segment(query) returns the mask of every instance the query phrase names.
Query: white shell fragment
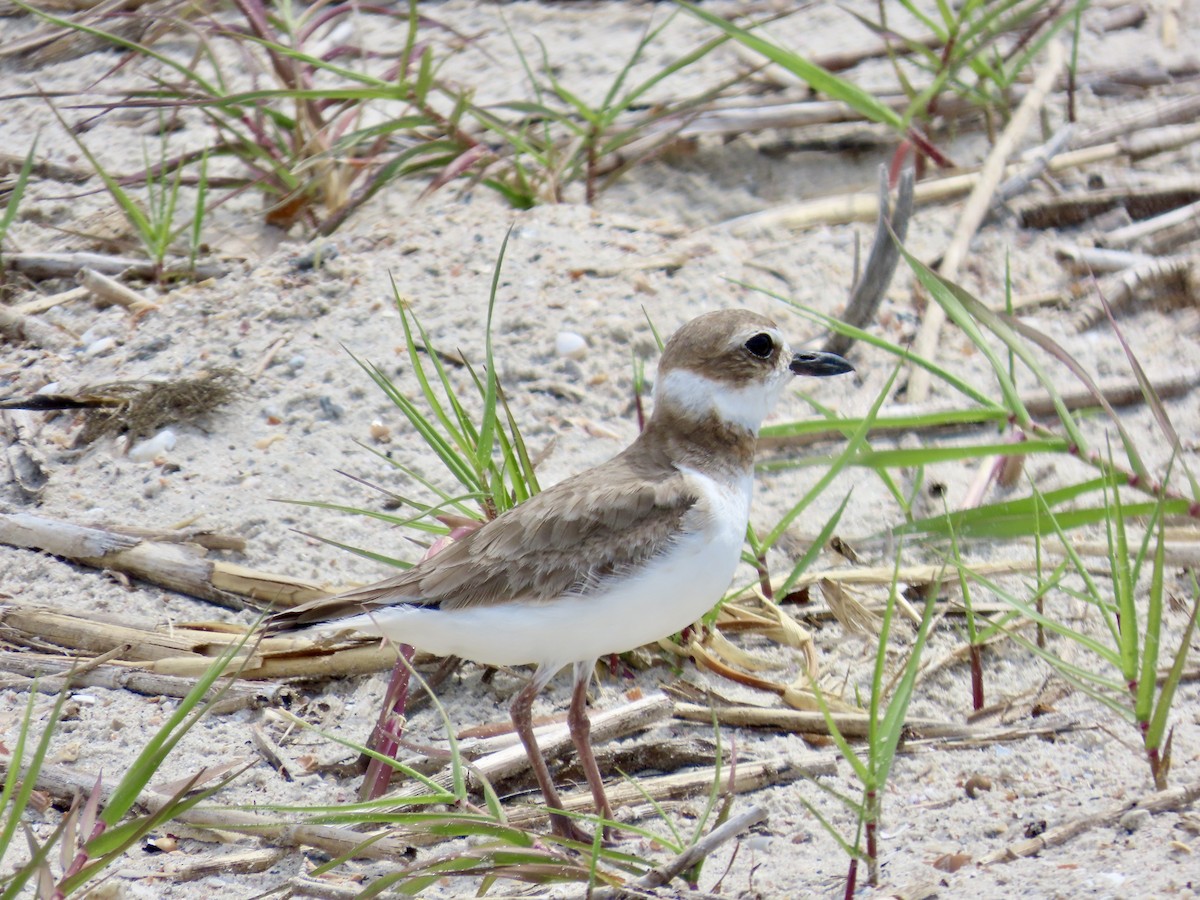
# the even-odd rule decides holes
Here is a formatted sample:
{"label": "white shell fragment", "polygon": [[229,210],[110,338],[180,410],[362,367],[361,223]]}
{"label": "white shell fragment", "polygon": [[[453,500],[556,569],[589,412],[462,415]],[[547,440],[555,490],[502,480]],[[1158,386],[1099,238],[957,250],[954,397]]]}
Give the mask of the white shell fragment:
{"label": "white shell fragment", "polygon": [[86,356],[93,357],[107,353],[117,346],[117,342],[115,338],[111,337],[103,337],[88,344],[84,352]]}
{"label": "white shell fragment", "polygon": [[575,360],[581,360],[587,355],[588,347],[586,340],[582,335],[569,331],[563,331],[556,334],[555,349],[558,356]]}
{"label": "white shell fragment", "polygon": [[149,462],[174,448],[177,440],[175,433],[169,429],[164,429],[156,435],[148,439],[135,444],[128,452],[128,459],[137,462]]}

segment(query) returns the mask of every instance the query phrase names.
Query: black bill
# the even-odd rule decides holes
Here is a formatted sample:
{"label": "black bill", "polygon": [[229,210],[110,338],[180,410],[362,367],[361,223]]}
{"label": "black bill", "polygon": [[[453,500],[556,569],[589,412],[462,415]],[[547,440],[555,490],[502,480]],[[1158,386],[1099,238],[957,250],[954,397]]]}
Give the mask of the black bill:
{"label": "black bill", "polygon": [[822,377],[848,373],[854,371],[853,366],[842,357],[833,353],[814,351],[797,352],[793,357],[789,367],[794,374]]}

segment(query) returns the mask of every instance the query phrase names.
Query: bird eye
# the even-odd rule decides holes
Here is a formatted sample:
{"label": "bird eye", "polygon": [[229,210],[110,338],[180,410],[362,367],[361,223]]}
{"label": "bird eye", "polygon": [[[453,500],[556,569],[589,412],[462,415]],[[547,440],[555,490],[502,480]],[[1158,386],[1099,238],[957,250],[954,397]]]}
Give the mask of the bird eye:
{"label": "bird eye", "polygon": [[746,342],[744,346],[752,355],[760,359],[768,359],[775,349],[775,345],[774,341],[770,335],[766,333],[760,333],[755,335]]}

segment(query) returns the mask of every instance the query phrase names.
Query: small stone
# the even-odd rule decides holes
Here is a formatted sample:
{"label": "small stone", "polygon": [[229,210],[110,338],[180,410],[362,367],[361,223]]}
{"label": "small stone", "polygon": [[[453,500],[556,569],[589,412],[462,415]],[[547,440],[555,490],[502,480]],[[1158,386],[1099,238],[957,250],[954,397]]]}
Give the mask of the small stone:
{"label": "small stone", "polygon": [[344,409],[327,396],[323,396],[318,399],[318,404],[324,419],[334,421],[341,419],[344,413]]}
{"label": "small stone", "polygon": [[302,354],[295,354],[288,359],[287,364],[288,369],[294,374],[304,367],[306,363],[306,357]]}
{"label": "small stone", "polygon": [[379,419],[375,419],[370,423],[369,432],[373,440],[379,443],[384,443],[390,440],[390,429]]}
{"label": "small stone", "polygon": [[85,355],[91,357],[98,356],[107,353],[117,346],[117,342],[115,338],[111,337],[103,337],[89,344],[85,350]]}
{"label": "small stone", "polygon": [[135,444],[128,452],[128,458],[135,462],[148,462],[154,460],[164,453],[168,452],[176,446],[176,434],[170,429],[164,429],[153,437]]}
{"label": "small stone", "polygon": [[964,788],[966,795],[973,799],[977,797],[981,791],[990,791],[992,788],[992,781],[984,775],[974,774],[965,783]]}
{"label": "small stone", "polygon": [[1119,822],[1120,827],[1130,833],[1135,832],[1150,822],[1151,816],[1149,810],[1143,809],[1134,809],[1128,811],[1120,817]]}
{"label": "small stone", "polygon": [[588,349],[587,343],[583,336],[577,333],[569,331],[564,331],[557,334],[555,340],[555,349],[558,356],[574,360],[581,360],[587,355]]}
{"label": "small stone", "polygon": [[338,257],[340,251],[337,244],[330,242],[318,242],[303,254],[292,258],[289,262],[293,269],[297,271],[305,271],[319,269],[325,263]]}

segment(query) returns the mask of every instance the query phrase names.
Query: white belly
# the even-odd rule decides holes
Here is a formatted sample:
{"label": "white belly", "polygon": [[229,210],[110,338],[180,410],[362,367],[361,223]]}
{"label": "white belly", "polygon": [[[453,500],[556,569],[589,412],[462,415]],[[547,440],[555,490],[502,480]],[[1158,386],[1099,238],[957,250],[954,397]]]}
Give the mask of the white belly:
{"label": "white belly", "polygon": [[642,568],[633,577],[608,580],[587,594],[568,594],[551,603],[504,602],[491,606],[447,610],[398,605],[336,623],[370,634],[379,634],[435,654],[457,656],[491,665],[539,664],[553,670],[573,662],[594,660],[609,654],[623,652],[680,631],[710,610],[727,590],[740,558],[748,517],[751,477],[732,487],[721,485],[701,473],[687,472],[702,498],[694,514],[701,529],[682,534],[668,551]]}

